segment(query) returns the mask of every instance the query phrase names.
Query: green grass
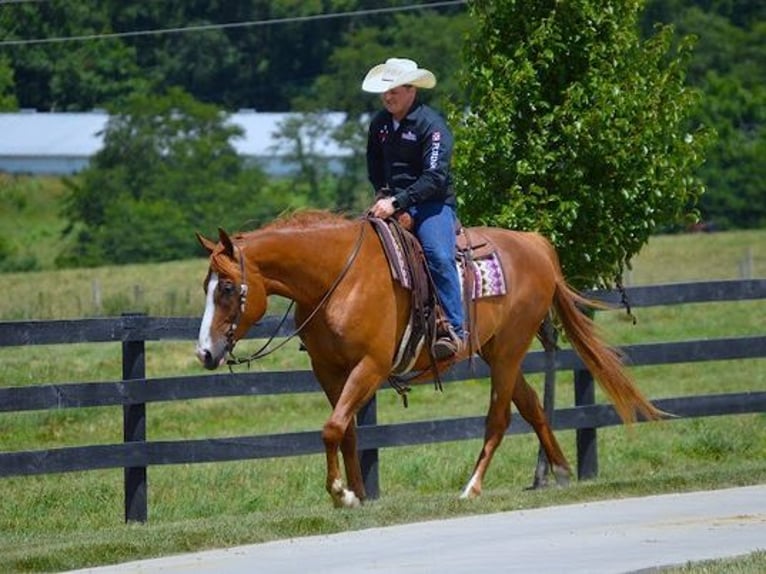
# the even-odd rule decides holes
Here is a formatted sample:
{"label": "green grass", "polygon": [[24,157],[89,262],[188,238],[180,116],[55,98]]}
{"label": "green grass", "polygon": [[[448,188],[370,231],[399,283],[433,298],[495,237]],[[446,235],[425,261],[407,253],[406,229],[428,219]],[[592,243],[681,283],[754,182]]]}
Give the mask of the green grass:
{"label": "green grass", "polygon": [[[471,471],[481,441],[475,440],[381,450],[381,498],[358,511],[333,510],[324,489],[324,457],[319,455],[269,460],[150,467],[149,472],[149,522],[144,525],[123,525],[122,470],[108,470],[0,479],[0,572],[52,571],[209,548],[468,514],[486,513],[590,500],[761,483],[766,482],[766,413],[609,428],[599,430],[599,478],[562,489],[529,491],[538,443],[529,435],[508,437],[493,461],[481,499],[462,502],[456,497]],[[43,319],[106,315],[137,309],[153,315],[198,315],[203,307],[201,284],[206,268],[204,259],[158,265],[2,274],[4,296],[0,301],[0,319]],[[318,432],[329,412],[325,399],[318,394],[212,399],[151,404],[147,408],[147,433],[150,440],[220,437],[305,430]],[[632,285],[666,282],[766,276],[766,231],[654,237],[635,261],[627,282]],[[633,326],[622,312],[599,313],[597,320],[611,341],[618,344],[764,334],[764,301],[634,309],[639,322]],[[0,348],[0,386],[114,380],[121,378],[119,343]],[[0,414],[0,451],[52,448],[122,441],[122,409],[111,407]],[[766,389],[764,359],[632,368],[639,386],[651,398]],[[406,411],[394,391],[383,390],[378,399],[379,423],[484,415],[489,397],[486,381],[450,384],[439,394],[428,385],[414,388]],[[154,377],[200,372],[190,341],[147,343],[147,376]],[[762,552],[738,561],[718,561],[678,572],[756,572],[766,561]],[[307,368],[307,357],[292,343],[252,369]],[[572,405],[571,373],[559,373],[557,406]],[[558,434],[570,462],[575,460],[574,432]],[[258,341],[246,341],[241,352],[256,348]],[[45,261],[55,249],[45,248],[38,257]],[[534,376],[531,381],[540,390],[541,376]],[[4,235],[9,220],[0,218]]]}
{"label": "green grass", "polygon": [[685,565],[661,570],[663,573],[670,574],[761,574],[766,571],[766,551],[759,551],[749,555],[736,557],[727,559],[713,560],[691,563]]}
{"label": "green grass", "polygon": [[0,237],[10,245],[12,259],[16,262],[22,261],[27,262],[39,269],[52,269],[62,244],[62,234],[65,224],[61,216],[62,203],[65,191],[62,181],[57,178],[17,176],[0,173],[0,204],[4,207],[0,211]]}

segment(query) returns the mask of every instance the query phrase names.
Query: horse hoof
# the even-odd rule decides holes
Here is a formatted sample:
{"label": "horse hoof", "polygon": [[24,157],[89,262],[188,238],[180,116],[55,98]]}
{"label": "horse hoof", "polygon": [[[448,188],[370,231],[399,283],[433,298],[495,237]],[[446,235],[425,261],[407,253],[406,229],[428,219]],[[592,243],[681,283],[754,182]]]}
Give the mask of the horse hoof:
{"label": "horse hoof", "polygon": [[340,508],[357,508],[361,506],[361,501],[354,492],[346,488],[343,484],[341,480],[336,480],[333,484],[331,491],[331,494],[335,507]]}
{"label": "horse hoof", "polygon": [[554,476],[558,487],[568,487],[570,483],[571,472],[567,469],[562,467],[554,466],[553,471]]}
{"label": "horse hoof", "polygon": [[344,489],[344,490],[341,502],[343,507],[348,508],[357,508],[361,506],[361,502],[359,498],[350,490]]}
{"label": "horse hoof", "polygon": [[466,500],[475,499],[481,495],[481,491],[476,489],[473,485],[469,484],[462,492],[459,499]]}
{"label": "horse hoof", "polygon": [[547,475],[543,476],[536,476],[534,477],[532,485],[525,489],[529,491],[546,489],[550,486],[550,482],[548,479]]}
{"label": "horse hoof", "polygon": [[471,477],[468,483],[465,487],[460,496],[461,499],[472,499],[478,497],[481,493],[481,481],[475,475]]}

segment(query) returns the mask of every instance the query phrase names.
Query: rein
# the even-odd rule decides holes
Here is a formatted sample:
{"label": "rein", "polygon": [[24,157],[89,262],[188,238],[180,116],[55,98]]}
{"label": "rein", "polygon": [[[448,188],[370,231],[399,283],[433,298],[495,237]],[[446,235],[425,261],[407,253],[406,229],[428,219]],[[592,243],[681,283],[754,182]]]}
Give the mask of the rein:
{"label": "rein", "polygon": [[244,314],[248,289],[245,279],[245,266],[241,247],[239,251],[239,260],[242,278],[240,289],[240,305],[237,317],[231,324],[227,333],[227,350],[229,357],[226,362],[231,372],[233,372],[233,366],[247,363],[249,369],[251,362],[264,357],[274,352],[299,335],[302,331],[327,302],[348,272],[356,259],[361,249],[367,225],[365,220],[362,224],[356,243],[343,268],[332,284],[317,305],[299,327],[292,332],[288,337],[270,349],[268,349],[287,319],[294,305],[292,300],[274,332],[262,347],[246,358],[236,357],[233,352],[234,344],[233,336],[240,318]]}

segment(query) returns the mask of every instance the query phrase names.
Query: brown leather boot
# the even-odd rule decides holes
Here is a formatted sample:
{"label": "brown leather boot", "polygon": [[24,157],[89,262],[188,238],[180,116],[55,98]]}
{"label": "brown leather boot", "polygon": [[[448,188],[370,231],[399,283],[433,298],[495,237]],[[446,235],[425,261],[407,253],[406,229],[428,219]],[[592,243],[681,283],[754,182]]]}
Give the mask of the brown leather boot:
{"label": "brown leather boot", "polygon": [[437,336],[432,348],[434,356],[437,360],[445,360],[457,354],[462,349],[463,341],[450,326],[447,330],[437,332]]}

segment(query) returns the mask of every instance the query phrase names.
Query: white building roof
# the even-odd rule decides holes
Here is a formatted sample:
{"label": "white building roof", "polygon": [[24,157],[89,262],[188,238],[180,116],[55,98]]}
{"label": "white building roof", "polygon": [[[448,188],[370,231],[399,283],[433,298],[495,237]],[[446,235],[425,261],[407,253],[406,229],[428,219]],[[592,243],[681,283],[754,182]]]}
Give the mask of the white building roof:
{"label": "white building roof", "polygon": [[4,113],[0,114],[0,156],[9,157],[59,156],[72,157],[89,157],[98,151],[102,144],[101,133],[109,117],[105,112],[95,112],[83,113],[38,113],[34,112]]}
{"label": "white building roof", "polygon": [[[70,173],[84,167],[91,156],[101,149],[103,132],[110,116],[104,111],[80,112],[22,112],[15,113],[0,113],[0,171],[44,173]],[[243,137],[232,139],[232,145],[241,155],[258,159],[276,158],[283,154],[275,148],[278,141],[275,136],[279,132],[281,123],[294,114],[282,113],[261,113],[253,111],[241,111],[230,115],[229,122],[241,126],[244,131]],[[322,157],[335,158],[347,156],[349,151],[339,146],[328,136],[313,142],[312,148]],[[322,117],[332,127],[340,126],[346,115],[342,113],[328,113]]]}
{"label": "white building roof", "polygon": [[[281,124],[290,117],[299,114],[258,112],[252,111],[241,111],[230,115],[230,123],[240,126],[244,131],[244,138],[236,138],[232,142],[236,150],[242,155],[256,157],[265,157],[279,155],[274,148],[277,142],[276,135],[280,130]],[[348,150],[340,148],[329,136],[314,142],[314,147],[319,155],[326,157],[343,157],[349,154]],[[337,112],[323,114],[323,119],[334,129],[345,121],[346,114]]]}

